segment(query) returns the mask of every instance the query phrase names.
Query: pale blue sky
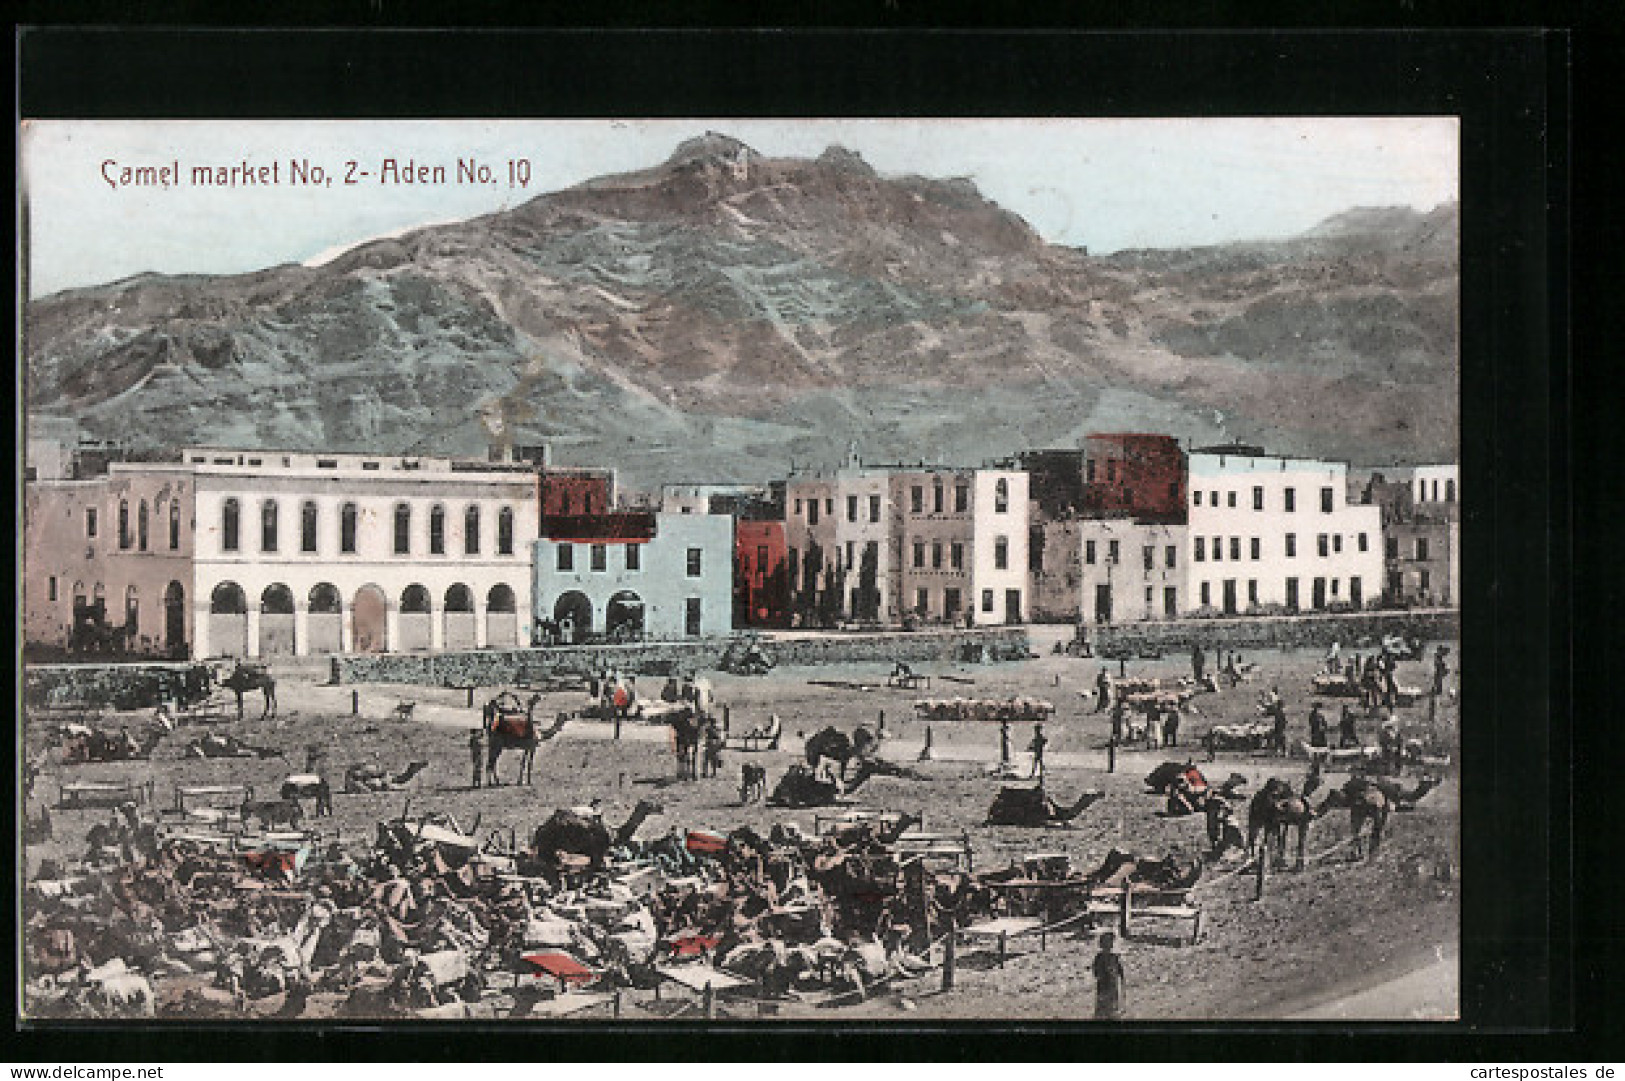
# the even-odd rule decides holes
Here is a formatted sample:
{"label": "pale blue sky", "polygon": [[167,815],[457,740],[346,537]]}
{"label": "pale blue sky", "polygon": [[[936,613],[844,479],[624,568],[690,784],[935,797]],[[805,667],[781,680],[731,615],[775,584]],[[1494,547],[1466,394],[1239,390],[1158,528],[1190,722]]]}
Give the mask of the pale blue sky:
{"label": "pale blue sky", "polygon": [[[1048,240],[1103,253],[1132,247],[1180,247],[1291,235],[1351,206],[1407,206],[1425,210],[1458,197],[1458,123],[1454,117],[1169,119],[484,121],[25,121],[21,134],[23,189],[28,199],[31,296],[141,273],[231,273],[312,259],[370,237],[494,211],[599,175],[648,167],[665,159],[680,141],[710,130],[732,135],[768,156],[815,156],[832,143],[856,151],[881,173],[972,177],[983,194],[1023,217]],[[491,163],[499,185],[382,186],[376,167],[387,157],[445,166],[453,178],[458,157]],[[279,163],[280,185],[262,188],[206,189],[190,184],[191,166]],[[118,167],[180,163],[184,183],[171,188],[110,187],[103,177],[106,160]],[[288,161],[297,157],[325,167],[334,178],[331,188],[288,184]],[[531,162],[531,183],[524,189],[507,187],[506,161],[521,157]],[[360,184],[343,185],[345,162],[373,174]]]}

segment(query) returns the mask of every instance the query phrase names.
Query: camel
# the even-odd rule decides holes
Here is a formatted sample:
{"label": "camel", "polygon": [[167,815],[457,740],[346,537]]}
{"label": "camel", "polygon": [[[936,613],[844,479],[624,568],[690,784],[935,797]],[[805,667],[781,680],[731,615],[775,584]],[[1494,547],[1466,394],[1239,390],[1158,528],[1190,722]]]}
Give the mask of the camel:
{"label": "camel", "polygon": [[65,727],[62,745],[63,761],[69,763],[110,762],[148,759],[166,732],[160,725],[151,725],[138,737],[125,730],[116,733],[108,733],[77,724],[71,724]]}
{"label": "camel", "polygon": [[401,788],[408,784],[429,765],[424,759],[409,762],[402,771],[391,777],[384,767],[376,763],[356,763],[348,767],[345,774],[344,793],[349,794],[389,791]]}
{"label": "camel", "polygon": [[503,692],[485,707],[485,729],[488,740],[486,767],[486,784],[493,786],[502,784],[495,770],[503,753],[510,749],[520,751],[520,764],[515,784],[533,784],[533,763],[538,744],[549,740],[562,730],[568,715],[560,714],[553,725],[543,731],[535,724],[535,710],[542,697],[540,693],[534,694],[522,707],[517,696],[509,692]]}
{"label": "camel", "polygon": [[[1345,807],[1349,809],[1354,858],[1374,858],[1379,847],[1388,816],[1395,806],[1384,786],[1356,777],[1351,779],[1340,788],[1330,791],[1316,813],[1324,814],[1329,810]],[[1367,822],[1371,827],[1370,847],[1366,848],[1363,835]]]}
{"label": "camel", "polygon": [[844,780],[850,760],[855,757],[862,759],[869,755],[878,742],[867,728],[859,726],[850,737],[831,725],[807,738],[803,749],[808,766],[817,768],[821,760],[828,759],[840,763],[840,775]]}
{"label": "camel", "polygon": [[247,691],[260,690],[264,694],[265,706],[261,721],[275,716],[277,711],[276,682],[267,668],[239,663],[231,675],[220,681],[220,685],[232,691],[236,699],[237,720],[242,721],[244,713],[244,696]]}
{"label": "camel", "polygon": [[686,707],[668,715],[667,722],[673,730],[674,752],[677,762],[678,779],[693,780],[697,778],[698,754],[705,727],[703,718],[691,707]]}
{"label": "camel", "polygon": [[243,742],[230,735],[219,735],[211,732],[188,743],[185,753],[187,757],[204,758],[234,758],[243,757],[276,758],[284,757],[283,752],[274,748],[253,746]]}
{"label": "camel", "polygon": [[1048,796],[1041,784],[1033,787],[1007,786],[1002,788],[990,807],[985,824],[1032,827],[1068,824],[1105,795],[1097,790],[1085,790],[1071,807],[1063,807]]}
{"label": "camel", "polygon": [[1287,830],[1295,827],[1297,839],[1295,870],[1304,870],[1308,828],[1318,813],[1303,798],[1294,794],[1289,783],[1272,776],[1249,803],[1247,849],[1252,854],[1262,831],[1264,844],[1259,853],[1259,859],[1269,858],[1272,848],[1277,861],[1284,860]]}
{"label": "camel", "polygon": [[647,800],[640,800],[626,821],[613,835],[601,819],[588,817],[573,810],[558,810],[533,833],[531,852],[549,866],[556,867],[566,862],[568,857],[585,858],[588,869],[595,871],[603,870],[609,850],[626,845],[647,817],[662,812],[660,805]]}
{"label": "camel", "polygon": [[297,799],[256,800],[246,799],[240,807],[241,818],[245,823],[258,817],[265,828],[270,829],[278,825],[285,825],[292,829],[298,829],[303,821],[303,812]]}
{"label": "camel", "polygon": [[766,801],[771,806],[802,808],[834,805],[839,798],[855,791],[870,777],[877,773],[873,760],[861,759],[855,775],[850,781],[820,775],[813,768],[797,764],[790,766]]}
{"label": "camel", "polygon": [[1413,810],[1418,802],[1439,784],[1438,778],[1430,774],[1422,776],[1414,787],[1407,792],[1398,782],[1391,780],[1371,780],[1370,783],[1379,789],[1387,798],[1393,810],[1400,811]]}

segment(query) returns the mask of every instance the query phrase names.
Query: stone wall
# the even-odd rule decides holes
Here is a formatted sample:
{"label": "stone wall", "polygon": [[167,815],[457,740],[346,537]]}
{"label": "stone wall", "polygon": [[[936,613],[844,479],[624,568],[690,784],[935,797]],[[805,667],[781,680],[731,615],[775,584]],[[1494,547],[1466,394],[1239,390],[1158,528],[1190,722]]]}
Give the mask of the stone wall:
{"label": "stone wall", "polygon": [[[721,638],[692,641],[423,654],[346,655],[331,659],[339,683],[393,683],[448,686],[493,686],[513,683],[523,666],[534,676],[550,673],[584,675],[608,669],[622,672],[660,674],[676,671],[700,671],[717,668],[731,640]],[[1027,631],[1020,626],[982,630],[865,634],[834,634],[814,637],[762,638],[764,648],[779,665],[814,665],[896,661],[921,662],[975,660],[1004,661],[1025,659],[1030,649]]]}
{"label": "stone wall", "polygon": [[[186,673],[192,666],[188,664],[155,664],[125,663],[121,664],[29,664],[24,669],[24,703],[34,707],[46,706],[62,708],[105,707],[119,703],[144,704],[150,692],[155,692],[160,672]],[[141,703],[131,703],[132,697],[141,699]]]}
{"label": "stone wall", "polygon": [[1238,648],[1325,648],[1335,641],[1349,649],[1362,639],[1380,640],[1385,635],[1417,636],[1425,640],[1460,638],[1460,612],[1455,609],[1418,610],[1218,619],[1197,619],[1088,627],[1089,639],[1098,655],[1152,648],[1168,651],[1188,650],[1198,642],[1209,652],[1215,647]]}

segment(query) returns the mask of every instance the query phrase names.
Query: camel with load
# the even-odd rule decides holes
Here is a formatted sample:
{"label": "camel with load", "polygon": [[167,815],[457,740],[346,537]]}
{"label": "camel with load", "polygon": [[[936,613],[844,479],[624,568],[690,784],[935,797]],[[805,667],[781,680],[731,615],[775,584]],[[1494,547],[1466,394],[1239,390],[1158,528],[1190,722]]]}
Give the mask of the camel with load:
{"label": "camel with load", "polygon": [[[1425,776],[1408,792],[1395,783],[1375,780],[1360,775],[1350,778],[1343,786],[1328,793],[1316,814],[1346,807],[1350,813],[1350,827],[1355,857],[1373,858],[1377,853],[1389,815],[1392,811],[1413,809],[1417,801],[1438,784],[1436,777]],[[1364,836],[1368,824],[1370,828],[1370,845],[1366,847]]]}
{"label": "camel with load", "polygon": [[1263,838],[1263,848],[1258,850],[1259,859],[1269,859],[1272,851],[1277,862],[1284,860],[1287,830],[1295,828],[1297,840],[1295,869],[1303,870],[1306,860],[1307,831],[1318,813],[1302,797],[1294,794],[1289,783],[1272,776],[1249,803],[1247,839],[1247,849],[1250,854],[1255,851],[1260,834]]}
{"label": "camel with load", "polygon": [[622,826],[612,834],[601,818],[566,809],[558,810],[534,831],[530,848],[532,856],[551,869],[575,867],[595,871],[603,870],[610,850],[627,845],[649,815],[661,813],[663,807],[649,800],[640,800]]}
{"label": "camel with load", "polygon": [[822,761],[826,759],[839,764],[839,775],[844,780],[850,762],[853,758],[866,759],[876,748],[879,742],[866,727],[859,725],[850,737],[834,726],[827,727],[807,738],[804,747],[804,755],[808,766],[817,769]]}
{"label": "camel with load", "polygon": [[809,808],[835,805],[843,797],[855,791],[877,771],[874,761],[863,757],[860,761],[852,780],[844,780],[836,774],[822,773],[812,767],[794,764],[783,775],[766,802],[771,806],[798,808]]}
{"label": "camel with load", "polygon": [[533,784],[533,766],[536,749],[540,743],[551,739],[562,730],[568,715],[560,714],[553,725],[543,731],[535,723],[535,710],[542,697],[540,693],[533,694],[527,703],[522,704],[515,694],[504,691],[486,705],[484,712],[484,726],[488,742],[485,770],[486,784],[493,786],[501,785],[496,768],[504,752],[514,749],[520,753],[520,764],[515,784]]}
{"label": "camel with load", "polygon": [[1105,795],[1099,790],[1085,790],[1071,807],[1065,807],[1055,802],[1045,791],[1042,784],[1034,787],[1006,786],[1001,789],[989,809],[985,824],[992,826],[1039,827],[1053,825],[1064,825],[1075,819]]}
{"label": "camel with load", "polygon": [[257,690],[263,692],[265,704],[261,721],[275,716],[277,711],[276,682],[266,667],[246,665],[239,662],[231,675],[219,681],[221,686],[232,691],[235,696],[237,721],[242,721],[244,713],[244,698],[246,693]]}

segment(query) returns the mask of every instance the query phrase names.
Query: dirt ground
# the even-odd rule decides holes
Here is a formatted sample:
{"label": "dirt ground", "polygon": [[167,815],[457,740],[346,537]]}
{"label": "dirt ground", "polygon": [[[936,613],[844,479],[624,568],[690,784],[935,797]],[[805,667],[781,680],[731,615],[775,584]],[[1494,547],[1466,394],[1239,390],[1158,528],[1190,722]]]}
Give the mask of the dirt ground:
{"label": "dirt ground", "polygon": [[[183,759],[184,745],[208,729],[184,726],[163,740],[150,762],[62,766],[53,750],[34,794],[51,804],[57,839],[23,852],[30,877],[44,858],[78,855],[90,824],[107,818],[107,810],[55,810],[59,781],[129,779],[152,783],[156,804],[170,805],[176,785],[249,783],[261,797],[273,795],[285,775],[303,770],[307,746],[320,745],[336,792],[350,763],[377,761],[394,771],[419,758],[430,764],[405,792],[335,796],[335,816],[322,824],[344,843],[365,844],[378,821],[403,812],[448,811],[465,830],[513,829],[521,840],[555,808],[600,799],[612,828],[644,797],[663,806],[638,833],[650,837],[672,828],[765,828],[786,818],[812,829],[812,812],[737,805],[740,762],[765,764],[771,785],[801,754],[801,739],[826,725],[884,727],[883,757],[912,765],[924,780],[875,776],[853,797],[858,806],[920,812],[929,832],[969,832],[978,869],[1001,867],[1032,852],[1065,853],[1079,870],[1097,867],[1113,847],[1158,858],[1175,848],[1194,854],[1207,846],[1202,817],[1162,818],[1162,798],[1144,793],[1143,778],[1160,761],[1190,757],[1214,780],[1241,772],[1255,789],[1273,775],[1300,785],[1308,767],[1304,759],[1226,752],[1210,765],[1198,741],[1211,724],[1255,719],[1258,692],[1277,684],[1288,705],[1293,745],[1307,736],[1310,676],[1323,660],[1318,650],[1284,654],[1244,651],[1259,667],[1252,683],[1196,698],[1175,750],[1120,749],[1114,773],[1107,770],[1108,716],[1086,698],[1103,663],[1050,653],[1069,628],[1034,628],[1035,659],[1014,665],[915,665],[935,680],[931,690],[885,690],[886,665],[779,669],[762,678],[709,673],[736,734],[778,713],[786,735],[778,752],[727,753],[722,776],[676,784],[666,728],[630,724],[617,742],[609,725],[574,721],[538,752],[533,785],[471,790],[467,736],[495,689],[477,691],[473,710],[460,690],[396,686],[330,687],[289,675],[279,680],[280,715],[263,723],[251,698],[248,720],[212,729],[285,752],[284,759]],[[1313,1016],[1449,1017],[1455,1013],[1454,959],[1459,951],[1459,877],[1438,881],[1436,865],[1459,866],[1459,781],[1453,769],[1416,809],[1391,816],[1381,851],[1369,862],[1350,861],[1346,811],[1317,821],[1309,837],[1309,869],[1271,874],[1265,899],[1254,901],[1254,876],[1210,869],[1193,894],[1204,910],[1204,936],[1193,946],[1141,938],[1123,944],[1129,1017],[1170,1021]],[[1093,937],[1066,932],[1038,943],[1019,939],[1002,969],[985,953],[961,949],[955,990],[944,994],[934,973],[854,1006],[809,1011],[809,1016],[914,1019],[961,1017],[1044,1019],[1088,1018],[1093,1012]],[[1091,787],[1106,795],[1065,829],[992,828],[981,825],[997,788],[998,725],[979,721],[931,724],[932,759],[917,761],[927,733],[911,707],[917,698],[1002,698],[1020,694],[1046,698],[1057,707],[1047,732],[1047,789],[1063,805]],[[1188,655],[1127,662],[1128,676],[1188,675]],[[1025,777],[1031,725],[1012,725],[1013,758]],[[546,695],[538,717],[581,707],[583,694]],[[44,752],[48,723],[29,719],[24,736],[31,756]],[[1429,685],[1429,667],[1410,661],[1398,673],[1401,684]],[[1460,723],[1453,698],[1438,702],[1436,724],[1450,732]],[[815,685],[810,680],[842,680],[882,685],[869,691]],[[1405,725],[1426,725],[1426,703],[1400,712]],[[1424,860],[1428,874],[1408,880],[1400,866],[1414,856]],[[109,715],[103,725],[144,725],[147,715]],[[400,701],[417,703],[410,722],[390,719]],[[1376,719],[1361,721],[1361,738],[1374,744]],[[1324,705],[1335,736],[1338,702]],[[647,678],[640,689],[657,693],[661,680]],[[352,691],[359,691],[360,716],[351,716]],[[511,758],[500,769],[510,779],[517,763]],[[1322,792],[1342,783],[1329,772]]]}

